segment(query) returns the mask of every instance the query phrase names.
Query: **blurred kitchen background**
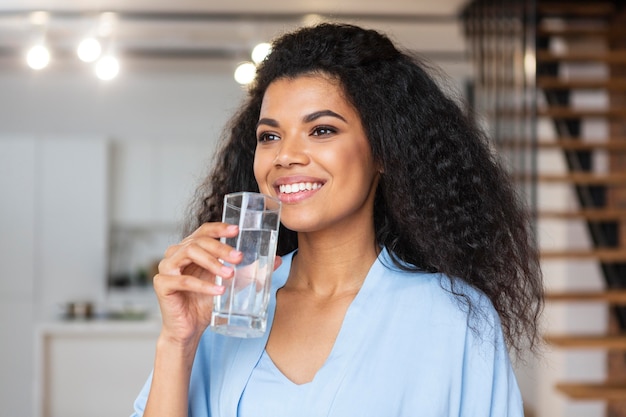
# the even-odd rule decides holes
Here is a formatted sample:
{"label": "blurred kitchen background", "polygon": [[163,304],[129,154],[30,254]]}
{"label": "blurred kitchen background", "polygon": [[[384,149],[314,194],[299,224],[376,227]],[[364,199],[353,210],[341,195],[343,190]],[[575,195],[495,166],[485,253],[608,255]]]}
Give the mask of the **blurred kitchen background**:
{"label": "blurred kitchen background", "polygon": [[[159,331],[159,312],[150,282],[165,248],[181,238],[181,225],[194,190],[212,164],[212,154],[223,126],[243,98],[246,87],[234,78],[241,63],[251,62],[254,47],[296,27],[326,20],[350,22],[382,30],[406,48],[420,54],[445,72],[450,91],[466,102],[476,102],[475,87],[480,74],[471,58],[472,42],[460,17],[468,2],[461,0],[355,0],[333,1],[278,0],[252,1],[180,0],[172,3],[161,0],[47,0],[0,0],[0,271],[0,417],[26,416],[41,417],[107,416],[131,414],[132,402],[151,370],[155,342]],[[563,375],[579,372],[603,376],[605,356],[569,358],[550,351],[539,361],[533,358],[516,365],[529,416],[602,416],[606,409],[602,401],[574,401],[554,391],[553,383]],[[81,41],[88,38],[98,39],[101,51],[95,62],[85,62],[76,54]],[[607,322],[605,309],[585,311],[584,316]],[[570,229],[550,231],[550,243],[571,235]],[[592,285],[601,286],[601,278],[591,265]],[[547,165],[563,165],[560,156]],[[552,271],[558,278],[572,271]]]}

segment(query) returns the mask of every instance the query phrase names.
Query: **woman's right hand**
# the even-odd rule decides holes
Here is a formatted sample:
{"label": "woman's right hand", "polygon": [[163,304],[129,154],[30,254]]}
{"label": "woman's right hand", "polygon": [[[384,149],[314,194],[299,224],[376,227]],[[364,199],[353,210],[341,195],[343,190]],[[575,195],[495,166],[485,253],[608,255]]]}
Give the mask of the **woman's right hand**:
{"label": "woman's right hand", "polygon": [[219,241],[221,237],[235,237],[239,227],[216,222],[204,224],[179,243],[168,248],[158,267],[158,273],[154,278],[154,288],[158,299],[163,321],[161,336],[170,342],[183,346],[197,341],[210,322],[214,296],[223,294],[224,288],[215,284],[215,275],[230,279],[234,272],[232,268],[222,264],[220,259],[231,264],[238,264],[242,259],[242,253]]}

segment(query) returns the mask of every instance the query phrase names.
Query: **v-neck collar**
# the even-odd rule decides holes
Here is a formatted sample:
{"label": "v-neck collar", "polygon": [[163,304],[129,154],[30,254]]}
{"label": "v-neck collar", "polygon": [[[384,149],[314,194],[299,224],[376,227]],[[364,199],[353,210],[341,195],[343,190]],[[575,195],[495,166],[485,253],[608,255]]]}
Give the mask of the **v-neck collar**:
{"label": "v-neck collar", "polygon": [[[384,247],[373,263],[368,272],[361,288],[348,308],[341,327],[330,353],[325,362],[316,374],[313,381],[321,387],[320,394],[327,398],[328,410],[320,415],[324,415],[329,412],[336,394],[351,364],[350,355],[356,344],[363,340],[369,330],[366,318],[368,314],[375,314],[376,306],[375,289],[384,272],[389,256]],[[276,292],[285,285],[291,267],[291,263],[295,252],[283,256],[283,265],[273,274],[268,315],[267,330],[262,337],[251,339],[240,339],[232,340],[228,347],[237,351],[234,355],[230,355],[230,363],[224,364],[223,384],[220,391],[228,397],[220,400],[220,416],[236,416],[239,401],[251,374],[265,348],[273,322],[276,308]]]}

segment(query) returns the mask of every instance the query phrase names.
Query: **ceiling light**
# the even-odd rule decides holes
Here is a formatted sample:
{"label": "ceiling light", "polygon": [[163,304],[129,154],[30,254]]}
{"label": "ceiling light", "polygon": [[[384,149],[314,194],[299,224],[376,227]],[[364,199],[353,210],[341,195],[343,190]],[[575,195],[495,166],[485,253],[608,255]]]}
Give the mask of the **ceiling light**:
{"label": "ceiling light", "polygon": [[45,68],[49,64],[50,58],[50,53],[47,48],[43,45],[35,45],[28,51],[27,56],[27,62],[29,67],[35,70],[39,70]]}
{"label": "ceiling light", "polygon": [[102,49],[100,43],[97,39],[93,38],[84,38],[80,43],[77,49],[77,53],[80,59],[84,62],[93,62],[98,59],[101,53]]}
{"label": "ceiling light", "polygon": [[325,21],[324,17],[318,14],[312,13],[314,14],[308,14],[306,15],[302,18],[302,22],[303,26],[314,26],[324,22]]}
{"label": "ceiling light", "polygon": [[235,80],[240,84],[244,85],[250,83],[254,80],[256,73],[256,66],[251,62],[246,62],[239,65],[236,69],[234,75]]}
{"label": "ceiling light", "polygon": [[99,24],[97,31],[99,36],[106,37],[110,36],[113,32],[115,26],[118,19],[116,13],[112,12],[105,12],[100,15]]}
{"label": "ceiling light", "polygon": [[271,45],[268,43],[260,43],[253,48],[251,56],[254,63],[258,64],[259,63],[263,61],[270,52],[271,50]]}
{"label": "ceiling light", "polygon": [[30,23],[36,26],[43,26],[47,24],[49,20],[50,17],[48,12],[44,11],[34,11],[36,12],[31,12],[29,15],[29,19]]}
{"label": "ceiling light", "polygon": [[109,55],[103,57],[96,63],[95,70],[97,77],[102,80],[110,80],[114,78],[118,75],[120,66],[119,65],[119,61],[114,57]]}

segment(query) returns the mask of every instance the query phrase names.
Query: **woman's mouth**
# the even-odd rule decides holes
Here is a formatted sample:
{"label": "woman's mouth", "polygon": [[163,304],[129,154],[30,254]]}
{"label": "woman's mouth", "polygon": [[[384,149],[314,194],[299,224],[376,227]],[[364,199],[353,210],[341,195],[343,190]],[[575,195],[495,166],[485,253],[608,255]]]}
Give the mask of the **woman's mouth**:
{"label": "woman's mouth", "polygon": [[322,183],[314,182],[300,182],[298,183],[286,184],[282,184],[278,186],[280,193],[285,194],[291,194],[306,191],[316,190],[322,187],[323,185]]}

